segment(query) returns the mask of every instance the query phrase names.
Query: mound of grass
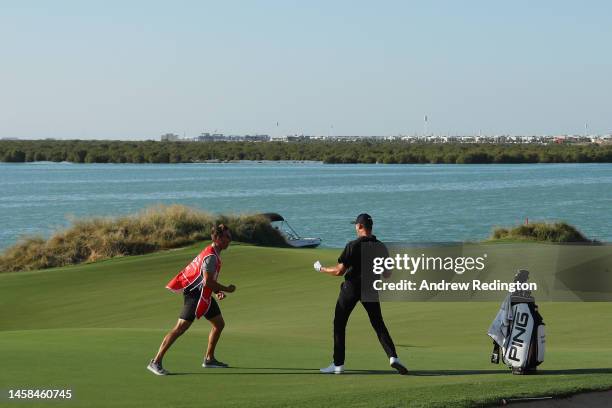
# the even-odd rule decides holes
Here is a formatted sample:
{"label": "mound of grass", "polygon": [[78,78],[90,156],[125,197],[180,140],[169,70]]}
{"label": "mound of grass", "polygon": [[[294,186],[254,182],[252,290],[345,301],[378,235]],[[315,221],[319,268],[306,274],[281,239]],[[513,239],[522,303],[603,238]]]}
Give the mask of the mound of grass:
{"label": "mound of grass", "polygon": [[186,246],[192,243],[209,239],[212,225],[216,223],[223,223],[229,226],[236,241],[273,246],[284,246],[284,239],[270,224],[268,219],[260,215],[214,215],[179,205],[151,207],[137,214],[119,217],[102,217],[77,220],[68,228],[57,232],[47,240],[40,237],[29,237],[23,239],[0,255],[0,272],[7,272],[42,269],[107,259],[119,256],[144,254],[160,250]]}
{"label": "mound of grass", "polygon": [[498,240],[511,241],[531,241],[560,243],[595,243],[595,241],[589,239],[582,233],[573,226],[563,222],[548,223],[544,222],[537,222],[535,223],[530,223],[510,228],[499,227],[494,230],[489,240],[494,241]]}

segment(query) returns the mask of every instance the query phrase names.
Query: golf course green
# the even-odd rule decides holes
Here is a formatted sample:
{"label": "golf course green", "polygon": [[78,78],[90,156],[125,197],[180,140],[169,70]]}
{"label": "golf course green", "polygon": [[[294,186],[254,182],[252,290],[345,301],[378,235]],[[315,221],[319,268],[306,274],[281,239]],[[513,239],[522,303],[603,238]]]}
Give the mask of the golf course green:
{"label": "golf course green", "polygon": [[325,265],[334,263],[340,251],[327,249],[302,250],[234,244],[223,255],[222,284],[235,284],[238,290],[219,303],[227,325],[217,349],[217,357],[233,366],[228,369],[203,369],[201,365],[210,325],[202,318],[169,351],[163,365],[174,375],[158,378],[145,369],[164,335],[177,320],[183,297],[164,289],[165,284],[203,248],[204,242],[187,248],[41,271],[0,274],[0,347],[3,367],[0,371],[0,405],[13,405],[6,397],[7,389],[72,389],[73,401],[14,402],[15,406],[116,407],[334,407],[467,406],[498,403],[502,398],[525,396],[545,396],[612,388],[612,303],[540,303],[540,310],[547,325],[547,354],[537,376],[514,376],[503,366],[489,363],[491,342],[485,332],[498,309],[499,302],[400,302],[383,304],[383,314],[402,360],[412,373],[402,377],[391,369],[362,308],[358,305],[347,327],[347,372],[343,375],[320,375],[318,369],[331,363],[333,310],[341,279],[314,272],[311,264],[319,258]]}

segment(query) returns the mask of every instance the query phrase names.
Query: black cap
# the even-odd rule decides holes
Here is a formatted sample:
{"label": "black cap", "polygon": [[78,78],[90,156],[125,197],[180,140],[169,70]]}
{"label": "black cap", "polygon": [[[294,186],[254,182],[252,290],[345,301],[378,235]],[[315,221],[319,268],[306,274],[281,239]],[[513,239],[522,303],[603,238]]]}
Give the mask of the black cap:
{"label": "black cap", "polygon": [[372,217],[368,214],[366,213],[362,213],[361,215],[360,213],[352,223],[353,224],[361,224],[365,226],[366,228],[371,229],[373,225],[373,221]]}

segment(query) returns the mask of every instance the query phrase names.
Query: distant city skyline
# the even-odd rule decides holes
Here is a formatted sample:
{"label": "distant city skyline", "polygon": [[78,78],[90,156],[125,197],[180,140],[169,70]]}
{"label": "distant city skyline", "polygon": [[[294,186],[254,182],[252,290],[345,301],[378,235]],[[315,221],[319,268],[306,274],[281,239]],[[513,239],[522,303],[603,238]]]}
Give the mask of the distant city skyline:
{"label": "distant city skyline", "polygon": [[567,1],[515,2],[503,5],[484,1],[376,2],[335,1],[285,2],[280,1],[232,2],[187,1],[176,4],[155,1],[105,2],[2,2],[0,37],[4,39],[0,81],[0,138],[41,139],[85,139],[158,140],[164,132],[194,137],[203,132],[230,134],[382,136],[426,134],[447,135],[603,135],[612,133],[612,54],[607,51],[612,40],[612,4],[604,1],[575,2]]}

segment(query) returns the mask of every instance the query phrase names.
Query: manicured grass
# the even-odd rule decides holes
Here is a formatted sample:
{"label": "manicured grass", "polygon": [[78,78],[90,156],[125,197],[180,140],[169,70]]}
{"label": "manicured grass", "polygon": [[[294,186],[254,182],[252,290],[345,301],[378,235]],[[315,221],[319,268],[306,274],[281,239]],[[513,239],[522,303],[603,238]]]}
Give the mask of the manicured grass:
{"label": "manicured grass", "polygon": [[[175,323],[183,298],[164,289],[165,283],[198,252],[201,246],[45,271],[0,274],[0,348],[2,352],[1,389],[67,387],[74,389],[75,401],[60,405],[103,407],[227,406],[232,407],[331,406],[335,407],[458,406],[498,402],[501,398],[530,395],[546,395],[612,387],[612,303],[543,303],[539,306],[547,324],[547,359],[537,376],[512,376],[505,368],[488,363],[491,344],[485,332],[498,307],[498,303],[385,303],[382,310],[401,357],[409,366],[413,375],[399,376],[392,371],[362,309],[358,305],[349,322],[347,341],[347,375],[321,376],[317,369],[331,362],[333,309],[340,279],[314,273],[311,264],[316,259],[333,264],[339,250],[300,250],[234,245],[224,255],[221,282],[237,284],[238,290],[220,303],[227,325],[218,348],[218,357],[235,367],[225,370],[207,370],[200,367],[209,327],[207,321],[198,321],[174,346],[165,359],[165,367],[178,375],[157,378],[144,369],[146,364],[154,354],[165,332]],[[22,406],[59,406],[55,403],[39,402]]]}

